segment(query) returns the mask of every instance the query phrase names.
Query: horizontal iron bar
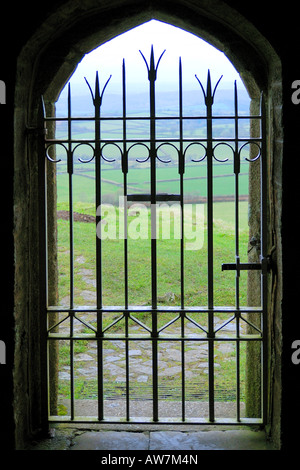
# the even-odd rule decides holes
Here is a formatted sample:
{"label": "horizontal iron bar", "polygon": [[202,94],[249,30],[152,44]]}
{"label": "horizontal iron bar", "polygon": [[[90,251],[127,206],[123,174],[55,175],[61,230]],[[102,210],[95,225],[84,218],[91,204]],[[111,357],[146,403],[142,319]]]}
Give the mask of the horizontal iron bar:
{"label": "horizontal iron bar", "polygon": [[201,342],[205,341],[209,342],[211,341],[216,342],[220,341],[229,342],[229,341],[233,342],[246,341],[244,342],[253,341],[262,341],[262,335],[241,335],[238,337],[221,337],[216,336],[212,337],[204,336],[177,336],[173,335],[167,336],[153,336],[149,333],[148,335],[143,336],[139,335],[129,336],[122,336],[115,334],[113,334],[99,337],[95,335],[89,334],[79,334],[71,336],[66,335],[62,333],[51,333],[47,336],[49,340],[71,340],[104,341],[111,341],[112,339],[118,341],[148,341],[152,342],[154,341],[161,342],[168,341],[187,342],[185,341],[194,342]]}
{"label": "horizontal iron bar", "polygon": [[[181,196],[176,194],[156,194],[155,199],[157,201],[179,201],[181,200]],[[134,194],[130,195],[127,195],[127,201],[151,201],[151,195],[149,194]]]}
{"label": "horizontal iron bar", "polygon": [[257,115],[230,115],[232,116],[224,115],[226,116],[220,115],[208,117],[204,115],[199,116],[156,116],[153,118],[149,116],[145,116],[107,117],[102,117],[98,118],[92,117],[46,117],[44,121],[93,121],[97,120],[104,121],[111,121],[150,120],[204,120],[206,121],[210,119],[246,119],[261,119],[261,116]]}
{"label": "horizontal iron bar", "polygon": [[[151,143],[151,138],[145,138],[143,139],[97,139],[99,140],[93,139],[45,139],[45,143],[53,145],[55,144],[72,143],[76,144],[79,143],[98,143],[100,142],[104,144],[119,143]],[[213,138],[209,139],[205,138],[196,138],[192,139],[184,138],[177,138],[163,139],[155,138],[155,142],[160,143],[181,143],[181,142],[185,143],[210,142],[244,142],[255,143],[262,142],[262,138],[237,138],[239,139],[231,138]]]}
{"label": "horizontal iron bar", "polygon": [[72,308],[65,307],[61,306],[49,306],[47,310],[49,313],[56,312],[79,312],[100,312],[104,313],[115,312],[150,312],[155,311],[163,313],[164,312],[171,312],[169,311],[177,312],[210,313],[208,312],[219,313],[224,313],[228,312],[232,313],[245,312],[243,313],[259,312],[263,311],[261,307],[249,306],[245,307],[241,306],[237,309],[236,307],[224,306],[217,306],[210,308],[205,306],[201,307],[188,307],[182,308],[178,306],[161,307],[153,308],[150,306],[138,306],[134,305],[127,308],[123,306],[104,306],[101,308],[90,306],[80,306]]}
{"label": "horizontal iron bar", "polygon": [[155,424],[178,425],[188,424],[193,425],[206,425],[210,424],[219,425],[239,425],[247,424],[252,425],[263,424],[263,420],[260,418],[241,418],[238,421],[232,418],[216,418],[212,423],[209,419],[203,418],[185,418],[184,422],[180,418],[174,417],[168,418],[164,417],[155,422],[149,417],[133,417],[127,420],[121,417],[108,417],[102,420],[99,420],[95,417],[79,416],[73,419],[67,415],[65,416],[49,416],[49,421],[57,423],[63,422],[79,423],[89,423],[114,424],[124,423],[125,424],[140,424],[151,425]]}
{"label": "horizontal iron bar", "polygon": [[222,271],[227,270],[261,270],[262,268],[262,264],[260,263],[239,263],[237,268],[237,264],[233,263],[224,263],[226,264],[222,264]]}

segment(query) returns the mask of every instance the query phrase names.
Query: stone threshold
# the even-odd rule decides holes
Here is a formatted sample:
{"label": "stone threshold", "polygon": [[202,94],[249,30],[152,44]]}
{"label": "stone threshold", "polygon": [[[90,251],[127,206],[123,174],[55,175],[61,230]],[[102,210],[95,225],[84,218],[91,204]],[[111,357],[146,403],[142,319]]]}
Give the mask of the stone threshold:
{"label": "stone threshold", "polygon": [[144,429],[140,426],[134,430],[124,430],[120,430],[120,425],[115,425],[115,429],[109,428],[105,430],[99,430],[99,426],[87,428],[79,425],[73,426],[59,425],[52,426],[49,438],[33,442],[24,450],[76,450],[125,451],[130,451],[134,454],[139,455],[144,451],[177,451],[228,450],[274,450],[272,443],[267,440],[265,432],[258,428],[237,429],[223,428],[211,426],[197,430],[186,429],[186,431],[175,429],[161,430],[162,426],[158,429]]}

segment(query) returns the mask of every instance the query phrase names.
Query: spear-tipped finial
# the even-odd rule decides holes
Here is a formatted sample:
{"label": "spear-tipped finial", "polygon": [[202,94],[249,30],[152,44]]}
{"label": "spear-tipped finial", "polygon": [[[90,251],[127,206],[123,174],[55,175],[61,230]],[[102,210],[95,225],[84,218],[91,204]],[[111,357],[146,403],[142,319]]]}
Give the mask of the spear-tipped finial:
{"label": "spear-tipped finial", "polygon": [[99,75],[97,70],[96,72],[95,81],[95,96],[94,101],[98,103],[101,99],[100,92]]}
{"label": "spear-tipped finial", "polygon": [[220,77],[214,88],[213,93],[212,91],[211,78],[210,71],[208,68],[207,81],[206,93],[203,86],[196,74],[195,75],[196,78],[201,87],[205,101],[206,106],[210,106],[213,104],[214,98],[215,93],[221,79],[222,79],[223,75]]}
{"label": "spear-tipped finial", "polygon": [[155,70],[154,56],[154,52],[153,43],[151,46],[150,62],[150,70]]}
{"label": "spear-tipped finial", "polygon": [[104,92],[112,76],[113,75],[110,75],[103,88],[102,92],[100,94],[100,89],[99,76],[98,71],[96,71],[95,84],[95,95],[94,95],[91,87],[88,81],[85,76],[85,80],[90,90],[93,101],[94,106],[101,106]]}
{"label": "spear-tipped finial", "polygon": [[157,73],[158,67],[162,57],[166,51],[165,49],[160,56],[156,66],[155,68],[154,51],[153,45],[151,46],[150,61],[150,66],[149,66],[147,61],[140,49],[139,51],[146,65],[148,72],[148,77],[149,81],[155,81],[157,77]]}
{"label": "spear-tipped finial", "polygon": [[211,79],[210,71],[208,68],[207,79],[207,83],[206,94],[206,98],[212,98],[212,94]]}

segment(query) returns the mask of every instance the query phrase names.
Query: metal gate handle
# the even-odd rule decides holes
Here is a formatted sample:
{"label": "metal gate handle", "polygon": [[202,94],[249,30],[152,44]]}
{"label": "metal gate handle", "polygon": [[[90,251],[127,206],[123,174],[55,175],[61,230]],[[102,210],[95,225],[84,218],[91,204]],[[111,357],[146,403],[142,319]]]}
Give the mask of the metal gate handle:
{"label": "metal gate handle", "polygon": [[240,263],[239,261],[239,257],[236,257],[236,263],[223,263],[222,266],[222,271],[229,270],[234,270],[238,272],[242,270],[261,270],[263,275],[264,274],[266,273],[270,270],[271,266],[271,261],[270,256],[267,257],[261,258],[261,262],[257,263]]}

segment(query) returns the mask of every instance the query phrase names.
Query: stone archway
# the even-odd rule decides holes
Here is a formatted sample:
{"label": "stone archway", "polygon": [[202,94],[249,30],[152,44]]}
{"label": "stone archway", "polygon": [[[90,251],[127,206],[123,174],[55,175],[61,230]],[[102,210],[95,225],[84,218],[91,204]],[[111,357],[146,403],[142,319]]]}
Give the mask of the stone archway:
{"label": "stone archway", "polygon": [[[188,1],[154,3],[146,0],[137,5],[128,1],[117,1],[108,5],[104,2],[90,1],[78,5],[67,1],[42,24],[20,54],[18,61],[18,73],[15,97],[15,227],[14,235],[16,243],[15,256],[16,261],[15,306],[16,330],[15,395],[17,430],[17,441],[22,442],[23,437],[41,429],[46,430],[48,425],[48,409],[42,394],[46,393],[42,366],[45,354],[45,339],[41,333],[43,318],[38,314],[43,301],[39,287],[39,225],[38,221],[39,205],[37,150],[33,136],[36,126],[40,94],[44,95],[48,109],[52,109],[60,91],[85,53],[115,36],[152,18],[167,22],[196,34],[224,52],[240,72],[253,100],[257,103],[260,89],[264,91],[267,99],[268,135],[270,253],[273,246],[274,261],[280,268],[281,258],[280,229],[281,171],[281,81],[280,62],[271,46],[248,21],[221,1],[216,1],[212,5],[202,0],[196,5]],[[277,338],[281,339],[280,308],[276,300],[280,298],[281,276],[280,269],[270,275],[269,298],[269,322],[270,326],[269,345],[269,380],[270,398],[269,420],[273,437],[278,440],[280,428],[280,342],[273,343],[273,330]],[[28,393],[25,398],[21,390],[25,382],[28,386]],[[49,252],[49,262],[54,266],[56,261]],[[47,227],[55,234],[55,226]]]}

